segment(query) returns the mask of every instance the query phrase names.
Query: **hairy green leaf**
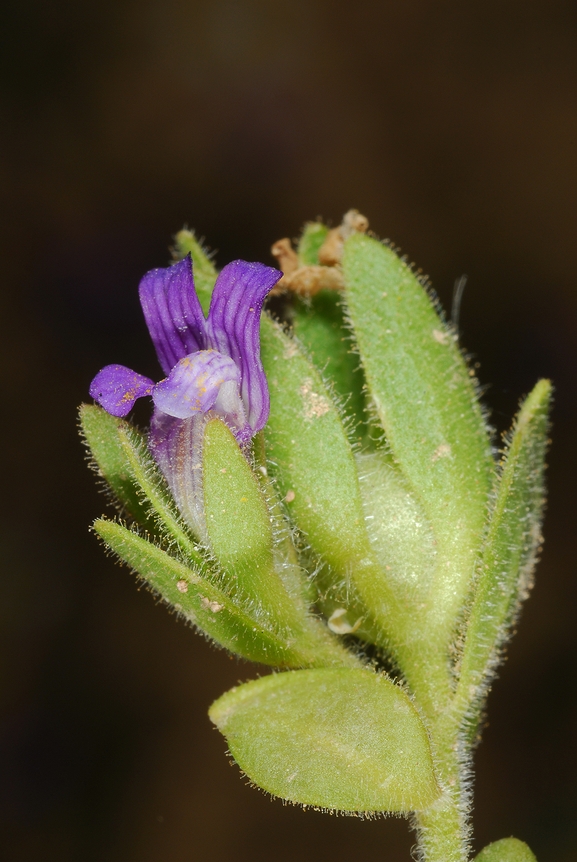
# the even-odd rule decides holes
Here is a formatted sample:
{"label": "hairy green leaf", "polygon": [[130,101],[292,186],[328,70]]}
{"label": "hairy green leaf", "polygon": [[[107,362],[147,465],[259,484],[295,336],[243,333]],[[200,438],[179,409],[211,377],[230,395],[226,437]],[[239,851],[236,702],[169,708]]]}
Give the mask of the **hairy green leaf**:
{"label": "hairy green leaf", "polygon": [[278,674],[247,683],[226,693],[211,706],[209,716],[226,738],[232,755],[249,778],[265,790],[288,801],[330,809],[361,812],[380,811],[406,812],[430,805],[439,795],[427,733],[407,695],[389,679],[368,670],[322,669]]}
{"label": "hairy green leaf", "polygon": [[544,499],[544,473],[551,388],[550,381],[540,380],[523,404],[513,427],[508,448],[501,464],[499,481],[496,489],[473,603],[467,624],[465,644],[462,658],[458,696],[464,704],[482,695],[490,674],[499,659],[499,649],[506,637],[522,600],[528,592],[541,538],[541,523]]}
{"label": "hairy green leaf", "polygon": [[352,347],[350,333],[345,323],[341,295],[335,291],[323,290],[307,301],[296,298],[293,313],[293,325],[294,333],[305,346],[316,366],[333,385],[342,402],[344,410],[359,424],[365,421],[365,401],[363,392],[364,380],[359,360]]}
{"label": "hairy green leaf", "polygon": [[128,513],[143,527],[168,544],[176,543],[183,556],[202,568],[204,560],[181,518],[154,460],[150,454],[143,435],[127,421],[112,416],[100,407],[83,405],[81,409],[81,425],[87,441],[102,474]]}
{"label": "hairy green leaf", "polygon": [[222,421],[217,419],[207,422],[203,450],[203,482],[206,523],[211,550],[217,560],[230,589],[237,589],[253,603],[260,606],[261,612],[290,626],[298,623],[305,610],[301,596],[290,597],[274,567],[274,540],[272,518],[257,479],[229,429]]}
{"label": "hairy green leaf", "polygon": [[530,849],[527,844],[515,838],[511,837],[496,841],[485,847],[475,858],[474,862],[537,862],[536,858]]}
{"label": "hairy green leaf", "polygon": [[80,409],[80,420],[81,430],[100,474],[104,479],[124,512],[143,526],[154,529],[149,509],[143,501],[121,438],[121,432],[130,430],[135,440],[138,436],[145,446],[142,436],[124,420],[112,416],[99,406],[83,404]]}
{"label": "hairy green leaf", "polygon": [[352,556],[364,555],[367,545],[362,507],[353,455],[341,417],[318,371],[303,354],[298,345],[278,327],[266,318],[261,331],[262,356],[269,384],[271,403],[270,417],[265,430],[267,453],[274,465],[291,513],[320,554],[337,568]]}
{"label": "hairy green leaf", "polygon": [[231,651],[250,660],[277,667],[300,667],[311,663],[311,656],[302,654],[279,633],[258,619],[247,609],[234,602],[232,598],[192,568],[185,565],[142,537],[119,524],[108,520],[97,520],[94,525],[95,531],[112,551],[140,575],[154,591],[160,595],[168,604],[217,643]]}
{"label": "hairy green leaf", "polygon": [[394,458],[419,501],[434,531],[439,561],[434,584],[435,601],[430,604],[429,626],[448,634],[452,629],[473,574],[476,556],[481,539],[490,487],[494,470],[488,435],[473,383],[450,328],[441,319],[427,293],[409,267],[392,250],[366,235],[354,234],[345,244],[343,263],[348,309],[366,377],[367,386]]}
{"label": "hairy green leaf", "polygon": [[437,552],[433,532],[420,504],[397,469],[392,466],[382,451],[357,456],[357,466],[368,534],[386,577],[395,593],[402,599],[402,606],[406,614],[412,616],[422,614],[423,609],[430,600],[431,588],[434,582]]}
{"label": "hairy green leaf", "polygon": [[211,551],[222,571],[221,588],[238,603],[250,606],[253,617],[269,628],[283,633],[284,638],[299,651],[310,653],[306,664],[319,666],[335,663],[349,665],[355,662],[321,623],[310,615],[300,582],[294,576],[294,569],[288,560],[275,559],[274,546],[273,519],[258,481],[227,425],[216,418],[206,424],[203,453],[203,477],[206,523]]}
{"label": "hairy green leaf", "polygon": [[399,643],[405,641],[405,634],[398,631],[402,623],[399,603],[389,588],[368,539],[354,456],[339,412],[317,369],[305,356],[297,343],[286,335],[280,327],[265,318],[261,331],[262,355],[268,379],[271,399],[271,412],[265,431],[267,454],[292,518],[306,538],[315,554],[330,567],[333,584],[344,587],[345,609],[351,605],[352,615],[357,619],[357,589],[367,607],[373,611],[383,627],[382,639]]}

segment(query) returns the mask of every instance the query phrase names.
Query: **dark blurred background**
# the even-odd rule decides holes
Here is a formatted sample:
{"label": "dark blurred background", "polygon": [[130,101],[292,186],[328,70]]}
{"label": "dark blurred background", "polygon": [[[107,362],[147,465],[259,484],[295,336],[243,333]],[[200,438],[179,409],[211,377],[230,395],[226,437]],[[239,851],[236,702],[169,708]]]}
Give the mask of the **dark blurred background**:
{"label": "dark blurred background", "polygon": [[87,469],[76,431],[76,409],[97,369],[117,361],[155,377],[156,363],[138,307],[136,284],[147,268],[166,264],[171,237],[185,222],[207,238],[221,265],[236,256],[269,262],[269,244],[320,215],[336,224],[351,205],[365,212],[377,234],[393,239],[429,276],[447,309],[456,277],[469,275],[460,316],[463,344],[478,360],[493,423],[500,433],[538,376],[553,377],[556,393],[545,550],[535,589],[489,702],[489,724],[478,752],[475,792],[475,847],[512,833],[530,843],[541,862],[577,859],[577,588],[575,575],[577,246],[577,4],[568,0],[370,0],[352,4],[327,0],[99,0],[4,0],[0,14],[1,298],[3,507],[2,512],[0,793],[2,858],[19,862],[150,862],[318,861],[356,856],[408,862],[412,839],[403,821],[338,818],[285,806],[246,786],[224,755],[225,744],[205,715],[211,700],[256,670],[211,648],[172,617],[103,553],[87,525],[107,507]]}

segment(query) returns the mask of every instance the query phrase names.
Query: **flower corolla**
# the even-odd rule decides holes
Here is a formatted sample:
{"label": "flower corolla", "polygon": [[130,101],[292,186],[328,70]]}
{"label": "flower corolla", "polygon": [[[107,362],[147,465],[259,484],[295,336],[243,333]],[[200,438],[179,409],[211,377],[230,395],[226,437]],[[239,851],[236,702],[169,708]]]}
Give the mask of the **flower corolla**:
{"label": "flower corolla", "polygon": [[224,267],[216,280],[208,315],[205,319],[194,285],[191,258],[189,254],[185,259],[169,267],[149,271],[140,282],[139,295],[147,326],[165,377],[158,383],[122,365],[108,365],[94,377],[89,393],[107,412],[118,417],[126,417],[139,397],[151,396],[154,403],[149,442],[151,450],[173,493],[179,508],[198,526],[199,495],[195,475],[200,469],[202,433],[206,419],[216,415],[226,422],[242,447],[266,424],[270,404],[266,378],[260,357],[260,318],[264,299],[283,274],[266,265],[236,260]]}

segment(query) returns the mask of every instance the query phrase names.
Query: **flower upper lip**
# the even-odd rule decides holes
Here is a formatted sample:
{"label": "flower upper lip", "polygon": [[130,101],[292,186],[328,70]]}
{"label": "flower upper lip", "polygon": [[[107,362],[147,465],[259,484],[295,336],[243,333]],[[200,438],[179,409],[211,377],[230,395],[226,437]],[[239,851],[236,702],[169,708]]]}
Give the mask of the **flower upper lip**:
{"label": "flower upper lip", "polygon": [[169,267],[152,270],[142,278],[139,288],[141,306],[161,367],[167,377],[158,383],[121,365],[109,365],[102,369],[91,382],[90,393],[111,415],[122,417],[128,414],[137,398],[152,394],[157,411],[181,419],[213,409],[226,420],[241,443],[245,442],[264,426],[268,418],[269,406],[268,386],[260,358],[260,315],[265,297],[281,277],[283,273],[262,264],[236,260],[224,267],[216,280],[208,316],[205,320],[194,286],[191,258],[189,254],[185,259]]}

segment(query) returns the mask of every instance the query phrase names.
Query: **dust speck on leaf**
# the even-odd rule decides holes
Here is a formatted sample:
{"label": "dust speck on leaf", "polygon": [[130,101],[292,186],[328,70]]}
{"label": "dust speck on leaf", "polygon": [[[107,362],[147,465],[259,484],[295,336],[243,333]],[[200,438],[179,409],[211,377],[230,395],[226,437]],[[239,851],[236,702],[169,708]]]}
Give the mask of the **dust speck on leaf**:
{"label": "dust speck on leaf", "polygon": [[330,402],[326,397],[314,391],[313,386],[313,381],[306,378],[300,388],[300,393],[303,400],[304,413],[305,419],[311,421],[324,415],[330,410]]}
{"label": "dust speck on leaf", "polygon": [[296,344],[293,341],[289,342],[284,350],[283,355],[284,358],[289,360],[293,358],[298,354],[298,349]]}
{"label": "dust speck on leaf", "polygon": [[439,459],[451,456],[451,445],[447,443],[443,443],[438,446],[433,454],[432,459],[433,463]]}
{"label": "dust speck on leaf", "polygon": [[207,597],[201,597],[201,607],[205,610],[209,610],[213,613],[217,613],[222,610],[224,606],[216,601],[212,600],[212,601]]}
{"label": "dust speck on leaf", "polygon": [[445,345],[449,343],[449,333],[437,329],[433,329],[432,334],[435,340],[441,345]]}

